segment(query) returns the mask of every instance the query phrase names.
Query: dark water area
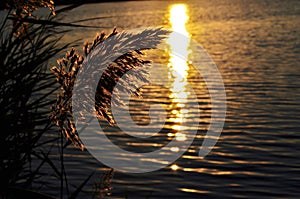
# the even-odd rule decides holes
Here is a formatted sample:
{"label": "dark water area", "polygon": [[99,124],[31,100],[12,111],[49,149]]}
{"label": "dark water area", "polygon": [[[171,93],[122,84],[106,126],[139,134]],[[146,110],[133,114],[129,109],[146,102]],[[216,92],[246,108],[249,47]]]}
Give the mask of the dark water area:
{"label": "dark water area", "polygon": [[[186,153],[170,166],[153,172],[142,174],[128,174],[116,171],[112,184],[113,188],[111,198],[225,198],[300,198],[300,133],[300,64],[300,1],[292,0],[281,1],[277,0],[250,1],[242,0],[209,0],[192,0],[182,2],[166,1],[117,2],[113,3],[90,4],[84,5],[69,13],[65,18],[74,20],[92,17],[111,16],[107,19],[90,21],[88,25],[99,25],[105,27],[107,32],[117,25],[121,29],[131,29],[145,27],[171,27],[170,20],[170,10],[174,4],[184,3],[188,17],[185,27],[190,37],[205,48],[217,65],[225,85],[227,100],[227,113],[224,127],[218,142],[209,155],[202,159],[198,159],[198,152],[208,125],[211,113],[209,97],[205,84],[201,78],[192,78],[191,83],[198,88],[197,99],[187,98],[189,103],[200,103],[201,119],[196,138]],[[66,154],[66,166],[68,170],[69,181],[79,184],[94,170],[103,171],[103,165],[93,158],[90,154],[69,148]],[[96,30],[77,29],[65,38],[68,40],[80,38],[90,39],[96,34]],[[108,128],[108,133],[123,147],[132,147],[132,142],[126,138],[122,137],[120,132],[113,128]],[[149,99],[163,101],[166,94],[155,87],[149,86]],[[156,54],[154,61],[167,65],[169,61],[167,55]],[[136,120],[143,120],[145,116],[139,116],[140,109],[133,109]],[[200,120],[192,114],[187,116],[187,120],[191,122]],[[195,71],[189,70],[187,77],[196,77]],[[50,193],[56,195],[55,185],[50,185]],[[149,144],[138,143],[143,147],[156,147]],[[159,75],[163,67],[154,70]],[[81,197],[86,199],[86,195],[82,193]],[[158,115],[161,110],[156,110]],[[157,137],[154,139],[166,139]]]}

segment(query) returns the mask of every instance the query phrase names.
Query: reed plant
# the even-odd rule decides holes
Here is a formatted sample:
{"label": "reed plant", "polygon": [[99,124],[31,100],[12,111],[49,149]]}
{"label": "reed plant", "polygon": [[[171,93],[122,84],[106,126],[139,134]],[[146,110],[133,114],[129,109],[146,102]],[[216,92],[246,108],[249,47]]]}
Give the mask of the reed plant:
{"label": "reed plant", "polygon": [[[74,48],[68,51],[63,58],[57,61],[57,66],[53,66],[50,74],[48,62],[68,48],[73,43],[63,44],[60,41],[64,34],[68,33],[70,27],[79,27],[100,28],[70,23],[64,23],[60,21],[59,15],[77,7],[82,4],[71,5],[56,11],[52,0],[5,0],[0,2],[0,7],[3,16],[0,20],[0,130],[0,198],[11,198],[27,197],[36,198],[52,198],[41,193],[32,185],[44,175],[41,171],[46,165],[52,169],[60,183],[59,198],[76,198],[91,178],[92,173],[80,184],[75,186],[74,191],[69,191],[70,186],[74,187],[67,179],[66,171],[64,163],[64,149],[71,144],[84,151],[84,146],[76,130],[72,115],[72,108],[71,104],[72,92],[77,73],[82,66],[84,59],[99,45],[109,38],[119,34],[115,28],[111,34],[100,33],[91,43],[86,42],[83,46],[83,54]],[[109,110],[110,99],[114,86],[123,75],[133,68],[149,63],[141,58],[142,51],[136,50],[122,55],[109,66],[99,81],[96,96],[96,108],[99,118],[105,120],[113,126],[114,122]],[[100,177],[100,182],[95,185],[96,197],[101,198],[110,195],[113,170]],[[60,162],[58,166],[49,156],[54,152],[48,146],[53,146],[59,144]],[[44,17],[36,16],[34,12],[41,7],[48,7],[50,15]],[[149,42],[164,33],[157,29],[153,31],[144,32],[150,36]],[[59,132],[58,136],[50,137],[44,136],[50,132]],[[139,78],[143,79],[145,74],[138,74]],[[52,97],[58,92],[57,99]]]}

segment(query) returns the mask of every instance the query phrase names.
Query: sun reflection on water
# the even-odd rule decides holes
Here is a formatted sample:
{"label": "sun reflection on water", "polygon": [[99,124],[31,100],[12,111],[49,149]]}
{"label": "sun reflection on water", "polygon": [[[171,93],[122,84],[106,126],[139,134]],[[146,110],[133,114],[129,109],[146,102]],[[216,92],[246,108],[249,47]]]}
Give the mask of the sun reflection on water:
{"label": "sun reflection on water", "polygon": [[[185,4],[176,4],[171,7],[169,12],[170,14],[169,20],[172,27],[172,32],[168,38],[167,43],[170,47],[168,64],[169,70],[169,77],[172,81],[171,89],[172,93],[170,97],[178,109],[179,110],[174,111],[177,117],[172,118],[173,122],[177,122],[181,125],[185,120],[188,110],[184,108],[187,101],[188,94],[187,89],[187,79],[189,67],[187,62],[189,54],[189,50],[188,49],[190,41],[188,32],[186,29],[186,24],[188,20],[187,8]],[[175,138],[179,141],[185,141],[185,135],[181,133],[177,133]],[[183,39],[178,40],[178,36],[175,35],[179,33],[187,37]],[[181,130],[180,125],[173,125],[173,130]],[[175,55],[175,52],[181,52],[180,55],[181,57]]]}

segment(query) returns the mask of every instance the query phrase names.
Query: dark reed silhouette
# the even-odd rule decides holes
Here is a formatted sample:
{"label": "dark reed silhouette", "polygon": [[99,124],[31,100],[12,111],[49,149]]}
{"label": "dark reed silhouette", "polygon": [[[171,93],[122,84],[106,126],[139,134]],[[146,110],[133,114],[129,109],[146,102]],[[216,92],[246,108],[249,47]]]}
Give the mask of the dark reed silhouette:
{"label": "dark reed silhouette", "polygon": [[[51,138],[43,136],[48,132],[55,127],[49,117],[50,113],[49,107],[56,101],[51,97],[57,90],[57,85],[52,73],[48,70],[48,62],[70,44],[59,44],[61,37],[71,29],[59,28],[63,26],[69,27],[80,26],[80,25],[68,23],[61,23],[59,15],[71,9],[75,8],[80,5],[71,5],[55,11],[53,0],[27,0],[21,1],[9,0],[1,1],[2,15],[0,21],[0,89],[1,96],[0,103],[0,126],[1,130],[0,137],[0,181],[1,185],[0,190],[0,197],[3,198],[51,198],[38,192],[39,190],[33,187],[34,182],[42,176],[41,169],[47,165],[57,174],[58,180],[62,178],[63,170],[59,171],[55,166],[49,157],[51,150],[43,147],[52,143],[55,144],[60,137]],[[42,18],[33,14],[37,10],[41,7],[48,7],[50,11],[49,15]],[[74,192],[72,196],[75,198],[78,193]]]}

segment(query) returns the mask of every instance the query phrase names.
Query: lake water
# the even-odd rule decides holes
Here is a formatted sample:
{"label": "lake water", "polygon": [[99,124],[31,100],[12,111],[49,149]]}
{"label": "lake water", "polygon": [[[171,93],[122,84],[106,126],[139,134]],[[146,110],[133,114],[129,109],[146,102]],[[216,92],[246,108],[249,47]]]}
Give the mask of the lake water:
{"label": "lake water", "polygon": [[[218,142],[209,155],[202,159],[198,158],[198,151],[211,118],[211,102],[205,83],[198,73],[191,68],[186,70],[185,76],[196,89],[196,100],[186,96],[187,104],[199,103],[201,118],[194,115],[192,110],[184,117],[191,123],[199,122],[199,126],[191,126],[199,131],[193,143],[185,154],[169,166],[160,170],[143,174],[128,174],[116,171],[112,184],[113,188],[111,198],[276,198],[300,198],[300,133],[300,80],[300,1],[294,0],[255,0],[251,1],[241,0],[192,0],[186,2],[164,1],[145,1],[92,4],[83,5],[66,15],[65,20],[70,21],[93,17],[109,16],[109,18],[91,21],[86,24],[106,27],[102,30],[110,31],[115,25],[121,30],[147,27],[171,27],[172,6],[179,4],[184,7],[188,20],[184,22],[185,30],[189,36],[205,48],[217,65],[224,82],[227,98],[227,113],[224,128]],[[69,148],[66,155],[66,164],[70,183],[79,184],[94,170],[102,171],[107,169],[86,152]],[[133,141],[114,128],[108,128],[107,131],[114,143],[125,149],[150,151],[161,147],[173,137],[162,134],[153,138],[152,142]],[[152,85],[144,88],[146,101],[142,102],[136,99],[132,111],[133,117],[138,124],[148,119],[142,105],[149,102],[176,105],[165,90]],[[168,53],[154,53],[153,61],[164,64],[153,71],[157,78],[162,70],[172,71],[177,63],[172,61]],[[70,33],[65,39],[92,39],[99,30],[91,29],[78,29]],[[166,128],[167,133],[176,133],[175,121],[179,116],[174,115]],[[179,11],[176,15],[179,24],[184,16]],[[180,92],[186,92],[186,86],[179,84]],[[176,76],[169,79],[175,86]],[[157,109],[155,113],[159,115],[162,110]],[[80,197],[87,198],[84,192]],[[170,111],[179,110],[173,107]],[[52,194],[58,193],[53,189]],[[185,63],[183,67],[188,67]]]}

